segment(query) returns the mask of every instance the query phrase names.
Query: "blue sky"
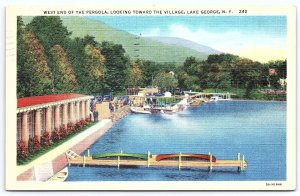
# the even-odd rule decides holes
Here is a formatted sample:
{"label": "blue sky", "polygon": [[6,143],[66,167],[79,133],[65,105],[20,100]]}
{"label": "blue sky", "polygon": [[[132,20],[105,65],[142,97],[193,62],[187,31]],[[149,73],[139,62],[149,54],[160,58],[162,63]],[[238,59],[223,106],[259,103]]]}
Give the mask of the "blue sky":
{"label": "blue sky", "polygon": [[136,35],[149,36],[160,36],[177,37],[182,38],[215,48],[215,49],[262,61],[267,61],[273,59],[286,59],[286,37],[287,33],[286,20],[286,16],[96,16],[94,17],[87,17],[95,20],[99,20],[117,29],[120,29]]}

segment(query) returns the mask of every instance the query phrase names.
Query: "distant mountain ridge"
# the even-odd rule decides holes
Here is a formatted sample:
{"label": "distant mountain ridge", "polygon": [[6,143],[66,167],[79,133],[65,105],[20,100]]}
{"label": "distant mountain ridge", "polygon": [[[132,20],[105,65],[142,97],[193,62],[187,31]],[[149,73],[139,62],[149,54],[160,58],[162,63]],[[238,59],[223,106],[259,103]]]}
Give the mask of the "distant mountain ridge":
{"label": "distant mountain ridge", "polygon": [[[200,60],[206,60],[209,54],[214,54],[216,50],[190,41],[178,38],[159,38],[155,39],[150,37],[141,37],[134,35],[122,30],[116,29],[100,21],[78,16],[62,16],[63,25],[67,27],[68,31],[72,32],[71,38],[78,37],[83,37],[87,35],[94,36],[96,41],[100,43],[103,41],[110,41],[116,44],[121,44],[132,60],[136,59],[149,60],[157,62],[175,62],[176,65],[182,65],[186,58],[190,56],[194,56]],[[26,24],[30,22],[33,17],[29,16],[30,17],[23,17],[24,23]]]}
{"label": "distant mountain ridge", "polygon": [[148,39],[166,44],[171,44],[184,47],[187,48],[192,49],[197,51],[208,55],[213,54],[219,54],[223,53],[219,51],[207,46],[199,44],[195,42],[181,38],[175,37],[167,37],[153,36],[149,36],[144,38]]}

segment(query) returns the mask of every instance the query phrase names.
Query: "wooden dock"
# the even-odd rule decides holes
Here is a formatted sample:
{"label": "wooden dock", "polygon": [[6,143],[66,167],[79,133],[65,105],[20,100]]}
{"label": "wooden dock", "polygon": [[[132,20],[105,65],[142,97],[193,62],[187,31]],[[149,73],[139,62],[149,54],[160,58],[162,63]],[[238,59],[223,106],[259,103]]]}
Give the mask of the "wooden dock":
{"label": "wooden dock", "polygon": [[[136,166],[149,167],[154,166],[154,167],[158,166],[167,167],[177,167],[178,169],[185,168],[208,168],[209,171],[211,171],[215,168],[236,168],[240,171],[244,171],[247,167],[247,163],[243,155],[241,160],[239,152],[236,160],[216,160],[214,163],[211,158],[210,161],[200,161],[182,160],[179,156],[179,160],[166,160],[156,161],[156,155],[151,155],[148,151],[148,160],[138,160],[122,159],[118,156],[117,159],[110,159],[112,160],[106,159],[103,160],[99,159],[93,159],[89,154],[89,150],[87,156],[80,156],[70,150],[66,152],[69,165],[77,165],[85,167],[86,166],[114,166],[118,168],[121,166]],[[210,157],[212,156],[210,153]]]}

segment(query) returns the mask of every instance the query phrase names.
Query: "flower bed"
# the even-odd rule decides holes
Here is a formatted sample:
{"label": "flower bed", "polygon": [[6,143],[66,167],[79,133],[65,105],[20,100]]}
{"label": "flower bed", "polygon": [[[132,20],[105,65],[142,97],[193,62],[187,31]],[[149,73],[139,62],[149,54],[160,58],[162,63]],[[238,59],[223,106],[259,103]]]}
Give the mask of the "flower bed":
{"label": "flower bed", "polygon": [[96,123],[94,122],[87,122],[83,120],[82,120],[74,125],[73,123],[69,123],[67,127],[61,127],[59,130],[55,129],[52,133],[52,138],[48,132],[45,132],[42,136],[40,142],[36,136],[30,139],[28,143],[28,148],[25,147],[25,143],[22,141],[18,141],[17,144],[17,165],[23,165],[27,164],[36,159],[42,155],[48,152],[67,141],[88,128],[94,125]]}

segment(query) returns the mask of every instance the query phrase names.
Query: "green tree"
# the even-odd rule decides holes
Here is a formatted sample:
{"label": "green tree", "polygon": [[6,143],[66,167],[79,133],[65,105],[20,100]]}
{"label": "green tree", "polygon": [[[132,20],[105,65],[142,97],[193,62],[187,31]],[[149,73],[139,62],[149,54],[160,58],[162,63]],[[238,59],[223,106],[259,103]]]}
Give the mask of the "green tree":
{"label": "green tree", "polygon": [[180,88],[188,90],[187,86],[186,85],[185,80],[189,77],[188,73],[183,70],[180,70],[178,74],[178,85]]}
{"label": "green tree", "polygon": [[221,64],[228,64],[235,63],[239,58],[239,56],[230,54],[223,53],[221,54],[217,54],[209,55],[206,61],[208,64],[212,64],[216,63]]}
{"label": "green tree", "polygon": [[263,67],[259,62],[255,62],[249,59],[245,58],[240,58],[236,61],[235,65],[234,74],[236,78],[235,79],[240,88],[245,88],[246,90],[245,94],[245,98],[251,98],[251,94],[253,90],[257,88],[262,78],[262,73]]}
{"label": "green tree", "polygon": [[125,56],[125,50],[122,46],[122,45],[104,41],[101,45],[101,52],[105,58],[106,59],[105,64],[107,71],[104,78],[104,89],[105,93],[113,92],[117,93],[119,92],[123,92],[125,89],[127,75],[127,71],[129,61],[129,57]]}
{"label": "green tree", "polygon": [[51,48],[55,45],[59,45],[63,48],[66,48],[67,45],[70,40],[71,31],[70,33],[67,28],[67,27],[64,26],[62,21],[60,17],[58,16],[37,16],[32,19],[32,21],[25,27],[29,30],[27,31],[33,32],[43,47],[44,47],[47,61],[49,63],[48,57],[51,55],[50,52]]}
{"label": "green tree", "polygon": [[129,69],[128,80],[128,86],[131,87],[135,88],[143,86],[143,77],[142,70],[140,69],[142,62],[139,60],[135,60],[131,65]]}
{"label": "green tree", "polygon": [[22,78],[18,81],[24,90],[23,96],[35,96],[49,94],[53,93],[53,85],[52,74],[48,66],[45,56],[43,47],[33,33],[29,32],[25,32],[25,48],[26,50],[24,55],[26,58],[22,67],[19,71],[22,76]]}
{"label": "green tree", "polygon": [[83,39],[83,40],[84,45],[90,45],[96,47],[100,46],[98,45],[100,44],[96,41],[94,36],[86,35]]}
{"label": "green tree", "polygon": [[194,71],[193,67],[194,69],[194,67],[198,62],[195,57],[191,56],[192,57],[188,57],[185,61],[183,65],[183,71],[184,71],[190,75],[196,74],[194,72]]}
{"label": "green tree", "polygon": [[77,90],[77,83],[75,75],[71,64],[69,63],[67,55],[64,49],[59,45],[54,45],[50,51],[51,55],[51,66],[50,66],[52,71],[54,83],[54,92],[57,93],[65,93],[76,92]]}
{"label": "green tree", "polygon": [[[197,58],[191,56],[187,58],[183,65],[183,67],[179,70],[178,79],[179,83],[179,87],[185,89],[193,89],[198,91],[201,89],[209,88],[211,84],[210,82],[209,84],[208,74],[210,73],[211,65],[209,64],[205,61],[200,61],[196,59]],[[185,80],[189,79],[188,80],[188,81]]]}
{"label": "green tree", "polygon": [[152,61],[143,61],[140,67],[142,72],[143,78],[144,76],[144,84],[147,86],[151,85],[152,87],[153,83],[153,80],[155,75],[160,72],[160,66],[156,63]]}
{"label": "green tree", "polygon": [[78,91],[81,93],[87,94],[91,93],[89,88],[89,81],[86,80],[89,79],[89,75],[88,71],[85,66],[87,57],[86,58],[85,48],[86,44],[83,38],[79,38],[77,37],[68,42],[67,48],[67,52],[69,61],[72,66],[75,75],[77,80],[78,86]]}
{"label": "green tree", "polygon": [[217,64],[212,64],[210,68],[210,72],[208,74],[208,85],[210,88],[219,89],[226,89],[230,88],[231,80],[230,74],[225,68],[224,70],[222,66],[223,65],[215,63]]}
{"label": "green tree", "polygon": [[155,77],[153,82],[155,86],[157,86],[163,91],[173,91],[173,89],[177,87],[178,83],[178,80],[177,80],[172,72],[159,72]]}
{"label": "green tree", "polygon": [[23,81],[25,76],[23,75],[24,73],[23,68],[24,70],[24,65],[26,58],[25,53],[26,55],[26,45],[25,41],[26,37],[25,30],[25,26],[23,22],[22,17],[18,16],[17,19],[17,97],[23,97],[25,94],[25,89],[26,91]]}
{"label": "green tree", "polygon": [[200,85],[200,81],[198,77],[196,76],[187,76],[187,77],[184,82],[184,86],[187,87],[184,89],[195,91],[200,91],[201,89],[199,83]]}
{"label": "green tree", "polygon": [[283,60],[285,61],[280,60],[279,62],[278,60],[278,67],[277,65],[278,73],[279,77],[283,79],[287,78],[287,60]]}
{"label": "green tree", "polygon": [[85,51],[87,58],[86,67],[88,70],[91,78],[98,80],[99,79],[103,79],[105,74],[106,70],[104,63],[105,62],[105,58],[97,48],[91,45],[86,45],[85,47]]}
{"label": "green tree", "polygon": [[86,58],[85,67],[88,73],[88,78],[85,79],[90,82],[84,87],[88,88],[90,93],[96,93],[103,92],[104,86],[103,82],[107,70],[105,64],[105,57],[101,54],[100,50],[92,45],[86,45],[85,48],[85,54]]}
{"label": "green tree", "polygon": [[286,78],[287,76],[287,61],[285,60],[278,60],[274,61],[270,61],[267,63],[266,64],[269,69],[274,69],[276,70],[276,74],[277,74],[279,78]]}

